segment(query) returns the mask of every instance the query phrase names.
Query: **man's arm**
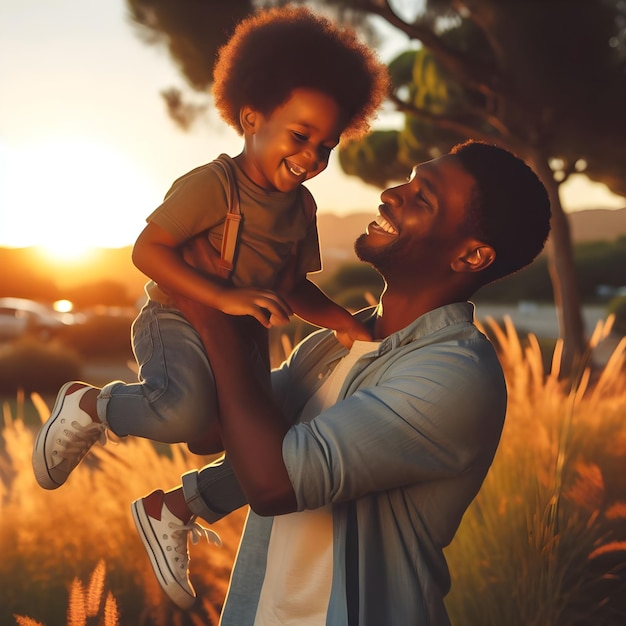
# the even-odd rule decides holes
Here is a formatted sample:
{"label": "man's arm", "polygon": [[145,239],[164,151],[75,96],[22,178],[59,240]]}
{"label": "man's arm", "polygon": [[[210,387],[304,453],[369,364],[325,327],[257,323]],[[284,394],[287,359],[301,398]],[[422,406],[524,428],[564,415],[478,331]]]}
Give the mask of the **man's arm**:
{"label": "man's arm", "polygon": [[287,421],[275,404],[270,392],[258,381],[249,357],[250,352],[243,324],[237,319],[178,295],[174,295],[176,305],[200,334],[213,369],[219,404],[219,420],[223,444],[232,467],[251,508],[259,515],[272,515],[296,511],[296,498],[282,456],[282,445],[284,436],[288,429]]}

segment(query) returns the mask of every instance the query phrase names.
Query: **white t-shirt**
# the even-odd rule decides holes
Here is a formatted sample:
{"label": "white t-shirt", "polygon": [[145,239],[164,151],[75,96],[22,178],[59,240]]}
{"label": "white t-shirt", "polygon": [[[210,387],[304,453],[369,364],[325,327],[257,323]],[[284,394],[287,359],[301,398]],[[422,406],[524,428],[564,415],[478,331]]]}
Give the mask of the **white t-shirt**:
{"label": "white t-shirt", "polygon": [[[290,624],[300,626],[325,626],[333,569],[333,529],[331,504],[317,509],[276,516],[273,521],[268,551],[266,571],[255,619],[255,626],[282,626]],[[337,366],[328,378],[304,407],[299,421],[307,422],[335,403],[346,376],[353,365],[359,357],[376,349],[379,342],[355,341],[350,351]]]}

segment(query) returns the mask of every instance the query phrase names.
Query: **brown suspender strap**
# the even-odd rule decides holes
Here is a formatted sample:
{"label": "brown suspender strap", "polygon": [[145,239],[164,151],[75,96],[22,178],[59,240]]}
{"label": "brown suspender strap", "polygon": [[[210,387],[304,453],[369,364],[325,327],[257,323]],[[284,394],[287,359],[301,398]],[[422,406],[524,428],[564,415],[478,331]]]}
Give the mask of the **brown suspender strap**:
{"label": "brown suspender strap", "polygon": [[[221,256],[218,268],[221,277],[228,279],[233,271],[233,264],[238,238],[238,233],[241,222],[241,217],[239,194],[235,175],[229,162],[219,159],[213,161],[224,171],[228,184],[228,208],[222,240],[221,251]],[[316,209],[315,201],[308,190],[302,189],[305,215],[309,225],[315,221]]]}
{"label": "brown suspender strap", "polygon": [[222,240],[219,268],[220,275],[224,278],[229,278],[233,268],[233,264],[241,218],[239,195],[235,175],[229,163],[216,158],[214,162],[221,167],[225,175],[228,182],[228,207]]}

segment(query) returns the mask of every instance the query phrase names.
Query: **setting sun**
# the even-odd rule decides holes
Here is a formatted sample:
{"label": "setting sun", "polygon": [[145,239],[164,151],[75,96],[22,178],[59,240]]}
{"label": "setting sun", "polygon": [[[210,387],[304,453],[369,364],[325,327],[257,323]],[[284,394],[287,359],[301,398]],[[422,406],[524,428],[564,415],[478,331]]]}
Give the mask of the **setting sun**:
{"label": "setting sun", "polygon": [[120,247],[132,242],[143,226],[145,218],[160,202],[160,193],[150,183],[139,166],[114,147],[93,140],[54,138],[26,146],[7,160],[2,177],[3,197],[12,211],[0,215],[1,245],[18,247],[34,245],[46,250],[49,255],[58,259],[77,259],[93,247]]}
{"label": "setting sun", "polygon": [[69,261],[74,262],[88,257],[93,250],[95,246],[83,245],[78,241],[71,240],[65,241],[60,241],[56,243],[45,244],[38,247],[42,255],[53,261]]}

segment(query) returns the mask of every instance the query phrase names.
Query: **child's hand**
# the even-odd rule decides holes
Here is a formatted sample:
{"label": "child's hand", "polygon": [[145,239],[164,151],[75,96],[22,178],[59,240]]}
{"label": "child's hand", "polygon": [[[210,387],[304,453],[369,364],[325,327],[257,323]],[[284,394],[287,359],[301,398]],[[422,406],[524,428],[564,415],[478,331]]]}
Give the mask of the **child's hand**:
{"label": "child's hand", "polygon": [[266,328],[287,324],[292,313],[291,309],[284,299],[275,292],[263,289],[247,288],[232,288],[224,290],[217,308],[227,314],[240,316],[249,315],[253,317]]}
{"label": "child's hand", "polygon": [[371,341],[372,337],[370,332],[363,323],[352,317],[349,326],[340,329],[336,329],[334,332],[339,342],[349,350],[355,340]]}

